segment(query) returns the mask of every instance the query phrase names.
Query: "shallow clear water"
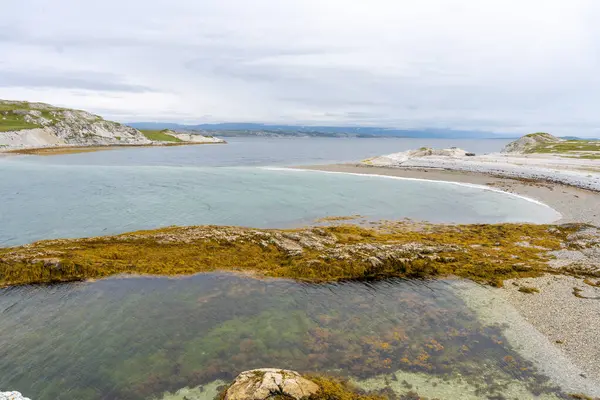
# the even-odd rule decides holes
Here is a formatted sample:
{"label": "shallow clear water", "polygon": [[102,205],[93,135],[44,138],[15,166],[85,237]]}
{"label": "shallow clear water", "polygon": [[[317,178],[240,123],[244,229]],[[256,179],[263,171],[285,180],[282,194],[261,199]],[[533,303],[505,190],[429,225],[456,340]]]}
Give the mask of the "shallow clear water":
{"label": "shallow clear water", "polygon": [[[415,144],[391,139],[316,140],[312,139],[254,139],[223,145],[125,149],[49,157],[0,157],[0,246],[11,246],[49,238],[94,236],[174,225],[192,225],[211,224],[262,227],[288,227],[310,223],[319,218],[359,214],[372,219],[391,219],[408,218],[438,222],[482,223],[504,222],[552,222],[560,216],[552,209],[517,197],[480,189],[445,183],[419,182],[368,176],[358,176],[284,170],[268,170],[262,166],[324,161],[323,156],[328,153],[333,160],[360,159],[373,154],[400,150]],[[497,141],[475,142],[480,146],[497,145]]]}
{"label": "shallow clear water", "polygon": [[374,283],[353,283],[310,285],[281,280],[264,281],[227,274],[205,274],[181,279],[153,278],[110,279],[96,282],[52,286],[18,287],[0,290],[0,387],[16,389],[37,400],[74,399],[146,399],[184,387],[204,384],[217,379],[231,379],[241,371],[254,368],[271,367],[334,373],[358,379],[364,379],[398,370],[424,373],[448,379],[457,378],[480,387],[481,397],[505,392],[507,382],[517,381],[535,393],[555,391],[534,368],[506,345],[499,328],[482,326],[452,289],[452,281],[390,281]]}

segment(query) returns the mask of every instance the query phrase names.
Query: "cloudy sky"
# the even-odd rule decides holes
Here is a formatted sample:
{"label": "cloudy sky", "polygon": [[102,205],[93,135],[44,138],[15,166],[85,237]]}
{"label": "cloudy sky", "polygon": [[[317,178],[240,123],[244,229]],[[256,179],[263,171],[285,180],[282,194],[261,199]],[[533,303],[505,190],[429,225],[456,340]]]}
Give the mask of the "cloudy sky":
{"label": "cloudy sky", "polygon": [[221,122],[226,121],[273,122],[337,125],[357,125],[414,128],[432,127],[521,133],[547,131],[563,135],[600,136],[600,0],[174,0],[17,0],[3,2],[0,18],[0,98],[39,101],[89,110],[119,121]]}

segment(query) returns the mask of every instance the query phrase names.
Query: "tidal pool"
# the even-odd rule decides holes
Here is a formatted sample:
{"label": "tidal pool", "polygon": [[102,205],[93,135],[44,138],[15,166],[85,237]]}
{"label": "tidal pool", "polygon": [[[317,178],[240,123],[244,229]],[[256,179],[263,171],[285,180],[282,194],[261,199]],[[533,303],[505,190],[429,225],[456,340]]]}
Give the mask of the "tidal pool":
{"label": "tidal pool", "polygon": [[300,371],[336,374],[374,385],[408,388],[414,385],[409,379],[418,379],[422,387],[427,382],[449,382],[448,388],[466,384],[476,398],[503,398],[515,385],[519,387],[518,399],[541,395],[561,398],[561,393],[528,362],[508,346],[500,328],[482,325],[453,289],[453,281],[415,281],[393,280],[374,283],[304,284],[283,280],[261,280],[229,274],[203,274],[184,278],[114,278],[88,283],[15,287],[0,290],[0,388],[20,391],[35,400],[156,399],[182,388],[209,384],[217,380],[229,380],[243,370],[266,367],[288,368]]}

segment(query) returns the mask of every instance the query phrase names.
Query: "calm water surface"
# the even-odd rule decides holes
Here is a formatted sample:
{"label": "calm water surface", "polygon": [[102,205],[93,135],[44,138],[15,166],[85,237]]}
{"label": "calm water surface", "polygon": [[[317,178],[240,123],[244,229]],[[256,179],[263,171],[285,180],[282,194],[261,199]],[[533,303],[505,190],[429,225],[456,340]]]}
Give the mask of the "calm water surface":
{"label": "calm water surface", "polygon": [[241,371],[268,366],[334,373],[358,379],[365,379],[399,370],[464,381],[477,386],[482,398],[505,393],[508,383],[515,381],[536,394],[557,392],[532,366],[506,345],[500,329],[482,326],[452,289],[452,283],[444,281],[414,282],[396,280],[369,284],[357,283],[310,285],[281,280],[264,281],[224,274],[205,274],[181,279],[153,278],[109,279],[97,282],[54,286],[18,287],[0,290],[0,388],[17,389],[37,400],[151,399],[186,386],[202,385],[217,379],[231,379]]}
{"label": "calm water surface", "polygon": [[[294,165],[359,160],[370,156],[415,148],[417,139],[237,139],[226,145],[187,146],[160,148],[130,148],[90,153],[43,157],[28,156],[0,158],[0,246],[11,246],[49,238],[95,236],[174,225],[222,224],[261,227],[288,227],[306,224],[323,217],[359,214],[372,219],[396,219],[405,217],[436,222],[487,223],[498,222],[551,222],[559,217],[554,210],[516,197],[452,184],[396,180],[385,178],[265,169],[266,166]],[[482,152],[498,151],[505,142],[496,140],[461,141],[418,140],[418,143],[441,147],[456,145]]]}

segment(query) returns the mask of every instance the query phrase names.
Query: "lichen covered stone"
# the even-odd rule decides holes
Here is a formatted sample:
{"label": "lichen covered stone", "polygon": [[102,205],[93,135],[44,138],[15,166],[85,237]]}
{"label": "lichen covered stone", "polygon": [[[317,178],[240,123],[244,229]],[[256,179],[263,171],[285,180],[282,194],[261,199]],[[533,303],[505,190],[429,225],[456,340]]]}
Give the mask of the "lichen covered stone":
{"label": "lichen covered stone", "polygon": [[298,400],[309,396],[318,392],[320,388],[316,383],[303,377],[297,372],[288,370],[272,369],[267,368],[248,371],[241,373],[227,390],[223,400],[264,400],[285,397]]}

